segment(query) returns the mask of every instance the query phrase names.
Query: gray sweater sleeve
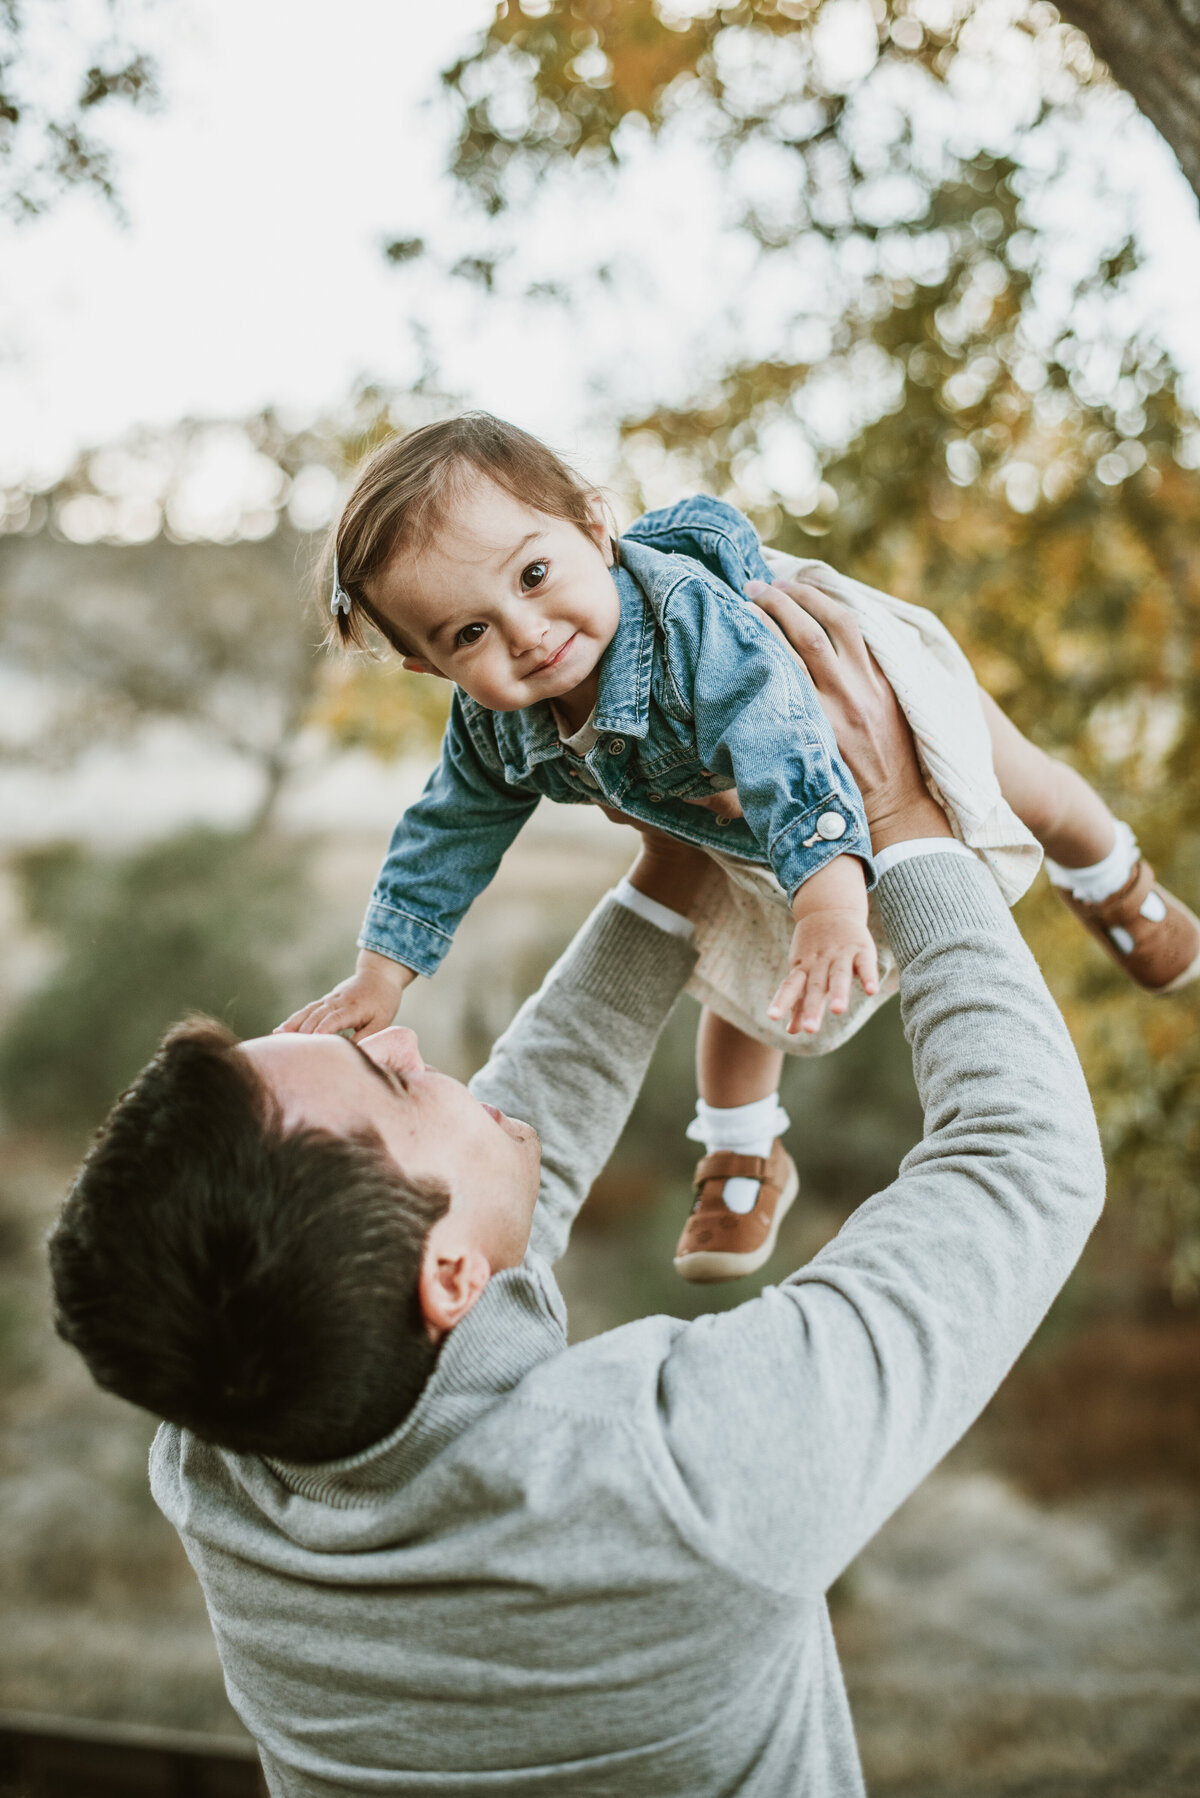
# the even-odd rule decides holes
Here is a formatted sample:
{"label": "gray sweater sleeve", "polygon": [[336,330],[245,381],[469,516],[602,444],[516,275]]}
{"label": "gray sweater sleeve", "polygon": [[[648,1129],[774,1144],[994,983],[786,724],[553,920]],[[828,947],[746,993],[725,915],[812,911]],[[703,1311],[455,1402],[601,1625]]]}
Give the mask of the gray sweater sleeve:
{"label": "gray sweater sleeve", "polygon": [[494,1047],[486,1066],[469,1083],[472,1094],[535,1126],[542,1143],[542,1181],[529,1246],[552,1262],[564,1253],[572,1223],[593,1182],[609,1158],[639,1090],[659,1033],[697,958],[690,943],[662,931],[608,895]]}
{"label": "gray sweater sleeve", "polygon": [[823,1592],[978,1415],[1031,1335],[1076,1260],[1102,1206],[1104,1170],[1092,1108],[1066,1027],[986,870],[961,857],[931,855],[896,865],[878,883],[879,902],[900,965],[902,1012],[925,1116],[924,1134],[891,1186],[859,1207],[832,1243],[787,1281],[731,1313],[700,1319],[678,1334],[660,1372],[657,1425],[676,1504],[714,1556],[754,1579],[808,1596]]}

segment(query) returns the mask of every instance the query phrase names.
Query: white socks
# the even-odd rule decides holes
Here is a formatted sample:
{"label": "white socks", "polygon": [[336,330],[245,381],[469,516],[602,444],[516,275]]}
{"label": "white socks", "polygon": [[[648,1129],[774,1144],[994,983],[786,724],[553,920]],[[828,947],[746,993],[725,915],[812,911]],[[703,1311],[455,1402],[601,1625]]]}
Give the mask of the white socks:
{"label": "white socks", "polygon": [[[776,1137],[788,1128],[790,1120],[780,1106],[778,1091],[763,1099],[739,1107],[717,1108],[698,1098],[695,1117],[685,1132],[689,1140],[702,1143],[707,1153],[726,1151],[746,1155],[767,1157]],[[740,1214],[751,1212],[757,1200],[760,1182],[747,1177],[734,1177],[726,1180],[723,1197],[726,1208]]]}
{"label": "white socks", "polygon": [[1113,847],[1101,861],[1084,868],[1066,869],[1046,858],[1045,865],[1052,884],[1069,890],[1075,899],[1084,904],[1097,904],[1119,891],[1127,882],[1139,855],[1137,842],[1129,826],[1118,820],[1115,824],[1115,839]]}

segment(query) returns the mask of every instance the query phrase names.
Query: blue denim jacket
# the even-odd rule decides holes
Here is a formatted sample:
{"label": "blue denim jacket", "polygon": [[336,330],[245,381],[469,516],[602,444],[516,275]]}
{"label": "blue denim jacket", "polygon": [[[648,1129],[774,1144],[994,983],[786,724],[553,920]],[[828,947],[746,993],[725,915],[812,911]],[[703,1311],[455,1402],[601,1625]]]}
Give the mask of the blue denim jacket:
{"label": "blue denim jacket", "polygon": [[[599,740],[582,760],[565,751],[547,701],[514,712],[491,712],[456,689],[439,765],[397,826],[367,911],[358,943],[429,976],[441,961],[467,908],[491,880],[505,851],[543,796],[564,803],[602,802],[688,842],[771,868],[790,899],[801,884],[840,853],[857,854],[874,883],[869,834],[859,794],[810,683],[741,591],[749,579],[771,580],[751,523],[729,505],[703,495],[642,516],[622,541],[614,575],[620,598],[619,626],[600,663],[598,698],[592,719]],[[736,786],[745,819],[727,819],[685,802]]]}

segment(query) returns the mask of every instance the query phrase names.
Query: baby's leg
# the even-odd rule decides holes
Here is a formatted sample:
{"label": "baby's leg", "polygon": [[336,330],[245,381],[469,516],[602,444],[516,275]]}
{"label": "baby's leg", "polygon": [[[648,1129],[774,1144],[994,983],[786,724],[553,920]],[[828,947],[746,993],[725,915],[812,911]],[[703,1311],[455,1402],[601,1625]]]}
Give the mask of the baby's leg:
{"label": "baby's leg", "polygon": [[[767,1161],[777,1139],[789,1122],[778,1101],[783,1054],[750,1037],[706,1007],[702,1014],[697,1043],[697,1078],[699,1093],[696,1115],[687,1132],[688,1138],[703,1145],[706,1157],[725,1154]],[[745,1218],[759,1205],[763,1181],[745,1171],[722,1171],[705,1178],[702,1196]],[[699,1277],[681,1267],[678,1253],[675,1264],[688,1278]],[[746,1270],[731,1265],[730,1276]],[[685,1242],[681,1242],[681,1254],[686,1256]]]}
{"label": "baby's leg", "polygon": [[777,1096],[783,1060],[782,1052],[758,1042],[706,1007],[702,1012],[696,1051],[697,1086],[700,1098],[707,1106],[718,1109],[739,1108]]}
{"label": "baby's leg", "polygon": [[[980,694],[991,737],[994,767],[1005,799],[1041,844],[1049,858],[1063,869],[1084,870],[1103,862],[1113,851],[1119,835],[1116,820],[1094,790],[1069,765],[1055,760],[1026,739],[988,695]],[[1133,861],[1129,856],[1122,880],[1127,877]]]}
{"label": "baby's leg", "polygon": [[1149,993],[1170,993],[1200,978],[1200,919],[1155,879],[1153,869],[1141,857],[1131,827],[1115,818],[1081,776],[1031,745],[986,695],[981,696],[991,735],[995,769],[1006,799],[1047,851],[1047,873],[1071,910],[1130,978]]}

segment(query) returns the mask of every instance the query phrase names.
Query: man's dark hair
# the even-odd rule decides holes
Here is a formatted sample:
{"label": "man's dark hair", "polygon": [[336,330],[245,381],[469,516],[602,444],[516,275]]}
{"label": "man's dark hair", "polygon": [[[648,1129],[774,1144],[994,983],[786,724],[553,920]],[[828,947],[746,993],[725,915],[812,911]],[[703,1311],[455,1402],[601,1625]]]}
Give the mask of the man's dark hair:
{"label": "man's dark hair", "polygon": [[412,1409],[437,1359],[418,1302],[418,1277],[426,1235],[451,1202],[444,1186],[405,1177],[372,1130],[348,1137],[313,1128],[284,1132],[279,1109],[229,1031],[209,1019],[194,1019],[174,1028],[105,1121],[67,1199],[49,1243],[58,1333],[81,1353],[98,1385],[220,1446],[292,1461],[328,1460],[355,1453],[392,1431]]}

